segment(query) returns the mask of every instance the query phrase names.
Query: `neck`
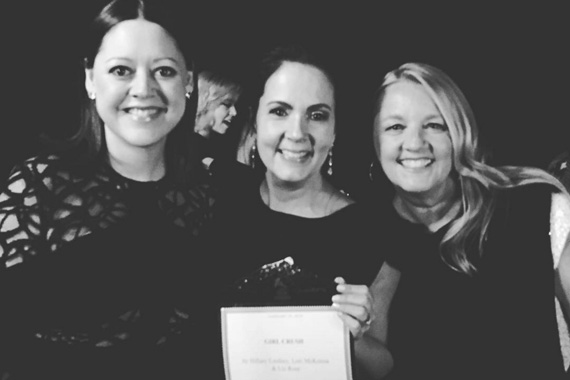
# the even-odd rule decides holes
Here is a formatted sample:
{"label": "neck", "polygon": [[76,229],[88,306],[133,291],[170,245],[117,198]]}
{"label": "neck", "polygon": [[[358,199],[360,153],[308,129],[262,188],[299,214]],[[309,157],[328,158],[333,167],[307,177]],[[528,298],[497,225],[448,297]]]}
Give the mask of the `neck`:
{"label": "neck", "polygon": [[272,210],[298,216],[310,218],[324,217],[335,211],[338,200],[337,192],[321,175],[315,176],[315,178],[303,183],[295,183],[280,181],[268,174],[262,183],[260,189],[261,196],[265,204]]}
{"label": "neck", "polygon": [[460,212],[461,207],[461,203],[452,180],[449,185],[445,186],[443,190],[437,194],[428,196],[421,194],[412,194],[401,191],[397,191],[393,203],[395,208],[401,217],[415,223],[420,223],[426,226],[430,231],[435,232],[448,223]]}
{"label": "neck", "polygon": [[113,149],[109,146],[109,160],[113,169],[123,176],[141,182],[156,181],[162,178],[165,174],[165,167],[164,149],[159,149],[159,147],[152,149],[135,147],[130,149]]}

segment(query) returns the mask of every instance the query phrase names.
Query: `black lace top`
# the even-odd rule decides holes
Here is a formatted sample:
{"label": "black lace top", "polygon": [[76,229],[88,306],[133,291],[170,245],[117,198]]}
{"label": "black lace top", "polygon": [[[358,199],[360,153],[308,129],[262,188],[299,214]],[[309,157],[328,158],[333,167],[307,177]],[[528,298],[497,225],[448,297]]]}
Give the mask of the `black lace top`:
{"label": "black lace top", "polygon": [[70,347],[99,350],[105,348],[124,351],[126,347],[164,347],[171,341],[177,341],[186,327],[196,323],[191,308],[188,293],[203,271],[200,267],[200,252],[198,236],[211,220],[212,191],[206,182],[187,184],[176,183],[167,176],[156,182],[139,182],[122,177],[107,164],[79,165],[53,155],[32,158],[14,168],[0,197],[0,291],[3,312],[0,318],[0,346],[3,350],[0,363],[11,369],[34,351],[55,369],[59,354]]}

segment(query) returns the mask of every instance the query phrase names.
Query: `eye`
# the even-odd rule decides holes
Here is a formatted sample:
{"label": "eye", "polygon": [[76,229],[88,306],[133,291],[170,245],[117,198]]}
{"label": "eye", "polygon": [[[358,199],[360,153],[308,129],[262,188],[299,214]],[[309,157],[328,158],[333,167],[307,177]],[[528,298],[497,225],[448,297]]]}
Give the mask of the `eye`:
{"label": "eye", "polygon": [[386,127],[385,130],[388,131],[399,131],[404,129],[405,128],[402,124],[396,123],[398,124],[392,124]]}
{"label": "eye", "polygon": [[444,132],[448,130],[447,126],[445,124],[439,123],[429,123],[424,127]]}
{"label": "eye", "polygon": [[132,74],[132,70],[129,67],[120,65],[119,66],[115,66],[110,69],[109,72],[110,73],[113,75],[120,77],[124,77],[128,75]]}
{"label": "eye", "polygon": [[157,72],[158,76],[165,78],[169,78],[173,77],[177,75],[177,71],[173,68],[168,66],[164,66],[156,69],[155,72],[156,74]]}
{"label": "eye", "polygon": [[281,107],[277,107],[269,110],[269,113],[280,117],[283,117],[287,115],[287,113],[285,109]]}
{"label": "eye", "polygon": [[312,112],[309,116],[311,120],[318,121],[327,121],[329,118],[329,114],[326,112],[318,111],[316,112]]}

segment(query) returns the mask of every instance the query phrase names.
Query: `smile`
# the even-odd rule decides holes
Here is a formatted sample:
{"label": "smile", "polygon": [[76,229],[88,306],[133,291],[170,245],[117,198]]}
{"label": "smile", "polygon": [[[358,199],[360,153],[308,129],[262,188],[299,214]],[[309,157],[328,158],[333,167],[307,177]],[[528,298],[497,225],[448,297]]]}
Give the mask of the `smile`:
{"label": "smile", "polygon": [[136,121],[148,122],[156,118],[166,110],[164,108],[154,107],[145,107],[143,108],[134,107],[130,108],[126,108],[123,110],[127,113]]}
{"label": "smile", "polygon": [[279,154],[280,153],[285,160],[296,162],[302,162],[311,157],[312,157],[312,151],[294,151],[283,149],[278,150]]}
{"label": "smile", "polygon": [[397,162],[406,168],[414,169],[419,168],[423,168],[428,166],[432,164],[434,161],[433,159],[423,158],[418,158],[416,159],[403,159],[397,160]]}

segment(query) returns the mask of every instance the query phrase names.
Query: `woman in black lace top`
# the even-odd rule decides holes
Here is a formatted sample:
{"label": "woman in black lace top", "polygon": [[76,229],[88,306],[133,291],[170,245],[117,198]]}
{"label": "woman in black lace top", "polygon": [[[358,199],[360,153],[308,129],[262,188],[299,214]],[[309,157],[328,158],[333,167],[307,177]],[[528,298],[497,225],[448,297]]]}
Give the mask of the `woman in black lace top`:
{"label": "woman in black lace top", "polygon": [[144,0],[114,0],[102,10],[91,26],[85,57],[85,86],[84,123],[67,150],[31,158],[14,168],[0,197],[0,288],[2,303],[0,319],[0,374],[12,379],[57,378],[138,378],[144,377],[176,378],[196,371],[191,342],[198,341],[195,312],[187,307],[188,303],[202,305],[199,295],[192,294],[193,283],[204,270],[200,266],[197,237],[210,219],[210,191],[188,149],[195,113],[195,77],[186,47],[169,23],[173,19],[152,2]]}

